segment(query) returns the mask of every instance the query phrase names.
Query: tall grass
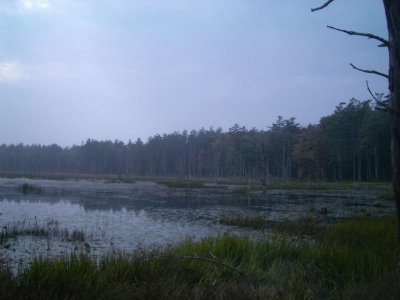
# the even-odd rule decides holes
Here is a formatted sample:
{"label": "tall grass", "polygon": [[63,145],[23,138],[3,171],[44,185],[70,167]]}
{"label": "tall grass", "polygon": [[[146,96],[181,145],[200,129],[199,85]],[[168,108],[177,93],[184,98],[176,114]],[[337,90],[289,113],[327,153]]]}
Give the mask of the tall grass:
{"label": "tall grass", "polygon": [[[330,227],[319,236],[315,244],[288,242],[285,238],[272,241],[253,241],[248,238],[243,238],[226,235],[216,238],[206,238],[198,242],[187,240],[170,248],[137,251],[129,255],[107,256],[98,261],[86,255],[69,256],[63,259],[50,259],[38,258],[29,266],[14,276],[4,266],[0,272],[0,298],[5,299],[256,299],[399,299],[400,295],[399,275],[397,268],[400,252],[400,247],[396,237],[395,217],[385,217],[377,219],[371,218],[345,222]],[[204,260],[186,258],[189,256],[205,258]]]}

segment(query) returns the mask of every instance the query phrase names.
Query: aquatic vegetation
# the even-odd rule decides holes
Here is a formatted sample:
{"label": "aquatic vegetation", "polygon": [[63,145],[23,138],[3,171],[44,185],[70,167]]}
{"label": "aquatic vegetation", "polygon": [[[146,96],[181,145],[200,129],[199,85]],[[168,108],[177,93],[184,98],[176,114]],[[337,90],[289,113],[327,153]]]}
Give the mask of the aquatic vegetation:
{"label": "aquatic vegetation", "polygon": [[387,190],[381,194],[377,199],[377,201],[393,201],[394,199],[394,195],[393,190]]}
{"label": "aquatic vegetation", "polygon": [[267,223],[265,219],[263,217],[259,216],[254,216],[246,214],[241,214],[243,215],[228,216],[224,216],[220,218],[219,222],[222,224],[232,226],[247,227],[255,229],[264,229],[267,227]]}
{"label": "aquatic vegetation", "polygon": [[223,216],[219,221],[222,225],[235,226],[246,228],[250,228],[258,230],[270,229],[274,233],[282,234],[288,236],[303,236],[307,235],[311,236],[315,236],[321,233],[325,230],[325,226],[318,223],[315,217],[311,216],[305,216],[301,217],[296,220],[283,220],[281,221],[267,220],[261,216],[244,214],[240,214],[232,216]]}
{"label": "aquatic vegetation", "polygon": [[372,208],[367,208],[363,210],[363,215],[366,217],[370,217],[374,214],[375,210]]}
{"label": "aquatic vegetation", "polygon": [[52,238],[58,238],[64,241],[85,241],[85,235],[82,230],[74,229],[72,231],[66,228],[60,228],[57,220],[51,219],[44,223],[45,224],[40,224],[36,221],[30,221],[25,219],[2,227],[0,234],[0,245],[8,245],[9,240],[15,238],[19,236],[29,236],[45,238],[49,239]]}
{"label": "aquatic vegetation", "polygon": [[81,242],[85,241],[85,235],[83,231],[81,230],[74,229],[71,234],[70,232],[69,234],[69,230],[66,235],[69,240],[72,241],[81,241]]}
{"label": "aquatic vegetation", "polygon": [[122,298],[131,299],[303,299],[398,299],[400,295],[399,275],[397,268],[400,246],[396,239],[396,221],[394,217],[370,218],[343,222],[332,226],[319,236],[315,244],[301,243],[292,243],[283,238],[270,241],[254,241],[250,239],[225,235],[215,238],[206,238],[200,241],[187,240],[177,245],[162,249],[137,250],[130,254],[104,256],[98,261],[87,254],[77,254],[67,257],[55,259],[37,258],[32,264],[21,270],[14,277],[7,266],[0,266],[0,289],[2,299],[38,298],[45,299],[75,298],[88,299]]}
{"label": "aquatic vegetation", "polygon": [[205,183],[201,181],[182,181],[175,179],[176,180],[170,179],[172,180],[156,180],[155,182],[158,184],[166,186],[169,188],[186,189],[204,188],[205,187]]}
{"label": "aquatic vegetation", "polygon": [[250,189],[246,186],[237,186],[239,187],[235,187],[232,191],[233,194],[242,195],[246,195],[250,193]]}
{"label": "aquatic vegetation", "polygon": [[105,179],[107,182],[114,183],[127,183],[132,184],[136,182],[132,176],[125,176],[127,175],[121,176],[123,175],[114,176],[110,175],[110,176],[105,177]]}
{"label": "aquatic vegetation", "polygon": [[319,212],[320,214],[325,215],[328,213],[328,208],[326,206],[322,206],[321,208],[320,206]]}
{"label": "aquatic vegetation", "polygon": [[24,194],[32,193],[35,194],[40,194],[44,191],[43,190],[41,187],[34,185],[26,183],[24,183],[18,187],[18,190],[22,192]]}

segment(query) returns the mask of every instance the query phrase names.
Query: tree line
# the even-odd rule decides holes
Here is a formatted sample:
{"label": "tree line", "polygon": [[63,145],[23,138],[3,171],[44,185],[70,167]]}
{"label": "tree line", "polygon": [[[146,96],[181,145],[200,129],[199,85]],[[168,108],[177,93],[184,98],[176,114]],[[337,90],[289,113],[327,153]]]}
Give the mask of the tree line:
{"label": "tree line", "polygon": [[387,181],[391,179],[390,152],[390,115],[377,109],[370,102],[352,99],[347,103],[340,103],[331,115],[321,118],[318,124],[301,127],[294,118],[286,119],[279,117],[267,130],[248,129],[235,123],[226,133],[220,128],[214,128],[178,132],[150,137],[146,143],[139,139],[134,142],[88,140],[80,145],[64,148],[57,145],[0,145],[0,171],[4,173],[8,172],[31,173],[72,173],[104,175],[108,174],[138,176],[160,176],[192,178],[197,177],[226,177],[244,181],[250,178],[257,178],[265,182],[273,178],[287,181],[293,179],[305,180],[338,181],[346,180],[361,181]]}

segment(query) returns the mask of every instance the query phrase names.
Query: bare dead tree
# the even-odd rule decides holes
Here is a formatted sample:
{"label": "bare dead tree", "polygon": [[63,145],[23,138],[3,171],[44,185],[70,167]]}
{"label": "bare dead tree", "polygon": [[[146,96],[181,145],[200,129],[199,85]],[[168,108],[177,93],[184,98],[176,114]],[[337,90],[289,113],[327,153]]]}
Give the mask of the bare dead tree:
{"label": "bare dead tree", "polygon": [[[367,89],[373,97],[375,101],[391,113],[391,148],[393,187],[398,225],[398,238],[400,242],[400,112],[400,25],[400,0],[382,0],[383,2],[385,11],[389,38],[388,40],[374,34],[358,32],[337,28],[332,26],[328,26],[330,29],[351,35],[360,36],[379,41],[379,47],[387,47],[389,51],[389,71],[388,75],[378,71],[374,70],[361,69],[351,64],[351,67],[358,71],[375,75],[382,76],[388,79],[389,83],[390,99],[390,105],[386,105],[374,97],[367,82]],[[324,2],[321,6],[311,9],[312,12],[324,9],[333,3],[335,0],[329,0]]]}

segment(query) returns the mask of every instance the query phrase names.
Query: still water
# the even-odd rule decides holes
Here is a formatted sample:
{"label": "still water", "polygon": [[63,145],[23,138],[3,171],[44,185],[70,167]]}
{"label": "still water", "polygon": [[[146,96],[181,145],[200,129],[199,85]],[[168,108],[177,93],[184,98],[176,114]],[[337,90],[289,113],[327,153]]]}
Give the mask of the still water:
{"label": "still water", "polygon": [[[395,210],[392,202],[383,202],[379,208],[373,206],[376,197],[383,192],[379,190],[295,191],[280,191],[256,192],[245,195],[234,194],[234,187],[227,185],[209,185],[204,188],[191,190],[169,188],[152,182],[140,181],[130,184],[83,180],[67,180],[63,181],[19,179],[0,179],[0,227],[3,232],[12,228],[28,232],[30,228],[41,228],[50,232],[47,236],[24,233],[0,243],[0,260],[22,265],[34,256],[64,256],[76,251],[89,253],[95,257],[112,252],[128,252],[134,249],[172,244],[187,238],[199,239],[206,236],[216,236],[226,233],[249,236],[253,238],[269,237],[270,231],[258,231],[221,225],[218,220],[223,216],[242,214],[261,216],[268,220],[293,220],[305,216],[314,216],[321,222],[328,222],[362,215],[365,209],[373,209],[375,215],[389,213]],[[42,193],[31,193],[24,195],[17,188],[25,183],[42,188]],[[71,240],[59,233],[64,231],[84,233],[84,240]],[[323,215],[319,213],[321,207],[326,207],[328,213]]]}

